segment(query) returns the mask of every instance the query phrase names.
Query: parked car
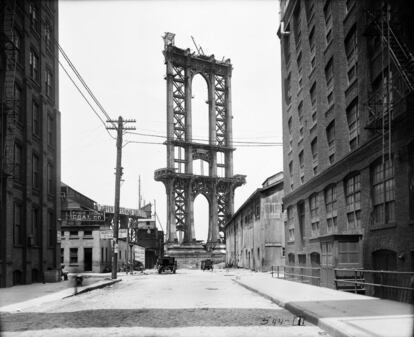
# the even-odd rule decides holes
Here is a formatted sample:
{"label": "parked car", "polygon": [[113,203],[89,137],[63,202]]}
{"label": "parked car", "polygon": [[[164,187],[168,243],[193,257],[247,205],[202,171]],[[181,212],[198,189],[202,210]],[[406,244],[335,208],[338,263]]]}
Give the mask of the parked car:
{"label": "parked car", "polygon": [[177,260],[176,262],[174,257],[163,256],[165,257],[159,258],[158,257],[156,268],[157,266],[158,273],[160,274],[164,271],[169,270],[173,273],[175,274],[176,273],[177,265]]}
{"label": "parked car", "polygon": [[213,260],[209,259],[205,259],[207,260],[202,260],[201,263],[201,270],[205,271],[206,270],[212,270],[213,272]]}

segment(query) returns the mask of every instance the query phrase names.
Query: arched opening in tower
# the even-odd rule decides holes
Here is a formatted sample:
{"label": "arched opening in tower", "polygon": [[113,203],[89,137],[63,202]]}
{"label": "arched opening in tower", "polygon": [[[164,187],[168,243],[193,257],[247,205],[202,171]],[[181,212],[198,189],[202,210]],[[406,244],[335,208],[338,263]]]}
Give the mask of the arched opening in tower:
{"label": "arched opening in tower", "polygon": [[209,213],[209,203],[207,199],[204,195],[200,194],[194,199],[194,236],[197,241],[202,241],[207,242],[208,237],[209,221],[210,214]]}
{"label": "arched opening in tower", "polygon": [[193,160],[193,174],[197,175],[208,176],[209,176],[209,164],[208,162],[201,159],[195,159],[197,160]]}
{"label": "arched opening in tower", "polygon": [[208,87],[207,83],[205,79],[202,75],[198,74],[193,77],[192,84],[192,100],[191,104],[192,110],[192,137],[194,142],[209,144],[209,116],[208,93]]}

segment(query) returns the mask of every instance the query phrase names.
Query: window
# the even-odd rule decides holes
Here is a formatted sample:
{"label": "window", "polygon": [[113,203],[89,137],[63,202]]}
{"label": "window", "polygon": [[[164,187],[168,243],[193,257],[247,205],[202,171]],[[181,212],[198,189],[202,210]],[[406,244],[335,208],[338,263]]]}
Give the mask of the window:
{"label": "window", "polygon": [[46,95],[49,97],[53,97],[53,85],[52,74],[50,70],[48,68],[45,72],[45,85]]}
{"label": "window", "polygon": [[306,265],[306,254],[298,254],[298,264],[301,265]]}
{"label": "window", "polygon": [[328,27],[332,25],[332,2],[331,0],[327,0],[324,6],[323,12],[324,11],[325,22],[327,27]]}
{"label": "window", "polygon": [[294,265],[295,263],[295,255],[293,253],[289,253],[288,256],[288,264],[290,265]]}
{"label": "window", "polygon": [[326,44],[328,45],[332,42],[333,38],[332,27],[332,2],[331,0],[327,0],[324,7],[325,26],[326,30]]}
{"label": "window", "polygon": [[299,154],[298,156],[299,160],[299,164],[300,170],[303,170],[304,168],[304,151],[302,150]]}
{"label": "window", "polygon": [[333,64],[333,56],[328,62],[326,66],[325,67],[325,72],[326,84],[328,88],[331,88],[333,85],[333,77],[334,73]]}
{"label": "window", "polygon": [[84,237],[92,237],[92,230],[85,230],[84,233]]}
{"label": "window", "polygon": [[38,155],[37,154],[33,154],[32,157],[32,182],[33,186],[31,186],[35,189],[39,189],[40,187],[40,160]]}
{"label": "window", "polygon": [[348,84],[349,86],[357,77],[357,63],[353,63],[352,66],[350,66],[347,72]]}
{"label": "window", "polygon": [[355,174],[357,175],[352,176],[345,180],[345,196],[346,204],[347,220],[347,224],[348,230],[353,230],[361,228],[360,212],[360,189],[361,191],[360,182],[360,174]]}
{"label": "window", "polygon": [[14,177],[15,181],[22,182],[23,182],[24,178],[23,152],[21,144],[15,143],[14,148]]}
{"label": "window", "polygon": [[49,114],[48,113],[47,122],[47,141],[48,145],[53,146],[54,142],[53,135],[54,137],[54,121],[53,117]]}
{"label": "window", "polygon": [[293,135],[292,134],[292,117],[290,117],[288,121],[288,128],[289,136]]}
{"label": "window", "polygon": [[41,233],[40,226],[40,213],[38,208],[37,207],[33,207],[32,210],[32,226],[31,230],[32,240],[32,245],[36,246],[39,245],[39,241]]}
{"label": "window", "polygon": [[335,158],[335,121],[332,121],[328,126],[326,129],[326,133],[328,146],[328,151],[329,161],[331,165],[334,162]]}
{"label": "window", "polygon": [[356,98],[355,100],[350,103],[346,110],[347,115],[347,119],[349,131],[349,139],[350,149],[351,151],[356,149],[359,145],[359,118],[358,103],[358,99]]}
{"label": "window", "polygon": [[[290,34],[285,36],[284,36],[283,40],[284,44],[284,53],[285,65],[288,66],[290,62],[290,58],[291,54],[290,51]],[[289,31],[289,27],[286,27],[286,30]]]}
{"label": "window", "polygon": [[35,3],[35,1],[31,1],[29,4],[29,13],[30,25],[32,29],[38,33],[39,33],[40,21],[39,9]]}
{"label": "window", "polygon": [[296,48],[297,50],[300,46],[301,42],[301,25],[300,6],[297,6],[299,7],[295,10],[294,17],[294,30],[295,38]]}
{"label": "window", "polygon": [[34,81],[38,82],[39,80],[39,58],[37,54],[34,50],[30,50],[29,65],[30,63],[30,76]]}
{"label": "window", "polygon": [[297,57],[297,61],[298,73],[300,73],[302,69],[302,52],[299,52],[299,53]]}
{"label": "window", "polygon": [[328,45],[332,42],[333,38],[332,28],[328,30],[326,34],[326,44]]}
{"label": "window", "polygon": [[319,204],[318,195],[319,194],[315,193],[309,198],[310,211],[311,217],[311,237],[315,237],[319,236]]}
{"label": "window", "polygon": [[314,16],[314,0],[308,0],[304,2],[305,4],[305,9],[307,17],[308,23],[311,21]]}
{"label": "window", "polygon": [[70,264],[77,264],[78,262],[78,248],[70,248]]}
{"label": "window", "polygon": [[318,153],[317,142],[317,137],[316,137],[312,140],[311,145],[311,151],[313,160],[317,160]]}
{"label": "window", "polygon": [[298,114],[299,123],[302,127],[303,123],[303,101],[301,101],[298,106],[297,110]]}
{"label": "window", "polygon": [[14,45],[14,48],[15,58],[18,63],[21,63],[22,61],[22,42],[21,35],[19,31],[15,29],[13,29],[12,41]]}
{"label": "window", "polygon": [[290,161],[289,164],[289,174],[291,180],[293,177],[293,161]]}
{"label": "window", "polygon": [[291,101],[291,75],[289,72],[289,74],[285,80],[285,86],[284,84],[285,92],[285,101],[287,105],[290,105]]}
{"label": "window", "polygon": [[310,90],[310,97],[312,109],[312,111],[316,111],[316,105],[317,101],[316,96],[316,81],[312,86]]}
{"label": "window", "polygon": [[22,205],[19,203],[15,202],[14,204],[13,215],[13,222],[14,226],[12,227],[14,228],[13,235],[13,241],[15,245],[19,245],[22,244],[22,228],[23,222],[22,209]]}
{"label": "window", "polygon": [[39,136],[40,136],[40,126],[41,122],[39,106],[37,103],[38,102],[33,101],[32,104],[32,130],[34,135]]}
{"label": "window", "polygon": [[338,257],[339,263],[350,263],[354,264],[359,262],[359,243],[357,242],[339,242],[338,245]]}
{"label": "window", "polygon": [[69,236],[70,240],[72,238],[78,238],[78,231],[71,231],[69,232]]}
{"label": "window", "polygon": [[352,9],[356,2],[356,0],[346,0],[346,13],[347,13]]}
{"label": "window", "polygon": [[52,27],[49,21],[46,21],[44,27],[44,36],[45,44],[47,49],[51,49],[52,47]]}
{"label": "window", "polygon": [[[390,110],[392,116],[393,104],[394,103],[393,96],[393,74],[391,70],[389,72],[387,67],[375,80],[372,85],[374,94],[376,95],[376,99],[379,105],[375,112],[377,116],[378,114],[382,118],[383,115],[388,115],[388,107]],[[389,86],[390,90],[388,92],[387,88]],[[383,108],[381,110],[381,104]],[[388,100],[389,102],[389,108],[388,105]]]}
{"label": "window", "polygon": [[313,27],[309,35],[309,42],[311,53],[314,53],[315,49],[315,27]]}
{"label": "window", "polygon": [[64,262],[64,248],[61,248],[61,264],[65,263]]}
{"label": "window", "polygon": [[23,106],[24,108],[23,93],[21,87],[17,84],[15,82],[14,87],[14,102],[15,106],[16,120],[21,123],[23,123]]}
{"label": "window", "polygon": [[305,236],[305,203],[302,201],[297,204],[299,228],[301,240],[303,240]]}
{"label": "window", "polygon": [[48,243],[49,247],[53,247],[54,243],[55,245],[56,232],[56,228],[55,224],[54,215],[52,211],[48,211],[48,219],[47,223],[48,227]]}
{"label": "window", "polygon": [[321,265],[324,266],[332,266],[333,264],[333,253],[332,255],[333,247],[333,242],[322,242],[321,245]]}
{"label": "window", "polygon": [[254,207],[255,219],[255,220],[259,220],[260,218],[260,200],[257,200],[255,203]]}
{"label": "window", "polygon": [[54,174],[53,169],[53,165],[49,163],[47,165],[47,188],[48,194],[54,195],[54,182],[53,178]]}
{"label": "window", "polygon": [[335,233],[337,229],[337,225],[336,218],[337,220],[336,198],[336,185],[330,185],[325,191],[325,205],[326,209],[327,227],[327,233]]}
{"label": "window", "polygon": [[371,167],[372,181],[373,212],[374,222],[377,224],[387,224],[395,221],[395,198],[394,189],[395,191],[394,175],[393,160],[387,157],[383,160],[378,161]]}
{"label": "window", "polygon": [[345,39],[345,50],[348,62],[348,64],[355,58],[357,57],[357,36],[356,25],[354,25],[350,30]]}
{"label": "window", "polygon": [[293,207],[291,206],[290,205],[287,209],[287,216],[288,234],[288,240],[291,242],[295,241],[294,224],[294,220]]}

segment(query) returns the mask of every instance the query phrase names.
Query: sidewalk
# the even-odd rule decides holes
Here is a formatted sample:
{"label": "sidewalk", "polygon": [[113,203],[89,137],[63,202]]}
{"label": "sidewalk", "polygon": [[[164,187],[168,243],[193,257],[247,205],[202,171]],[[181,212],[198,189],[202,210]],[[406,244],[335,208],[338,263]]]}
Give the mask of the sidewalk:
{"label": "sidewalk", "polygon": [[391,337],[413,337],[413,306],[409,304],[349,293],[321,287],[274,278],[270,274],[264,273],[250,273],[234,277],[234,281],[243,286],[269,299],[293,313],[318,326],[333,336],[348,337],[366,337],[370,336]]}
{"label": "sidewalk", "polygon": [[[37,283],[25,285],[15,286],[7,288],[0,288],[0,312],[11,311],[18,311],[33,306],[56,300],[75,295],[74,282],[71,277],[74,275],[69,275],[69,280],[53,283]],[[110,274],[82,274],[85,275],[82,287],[77,287],[77,294],[79,294],[111,285],[122,280],[118,278],[115,280],[110,279]]]}

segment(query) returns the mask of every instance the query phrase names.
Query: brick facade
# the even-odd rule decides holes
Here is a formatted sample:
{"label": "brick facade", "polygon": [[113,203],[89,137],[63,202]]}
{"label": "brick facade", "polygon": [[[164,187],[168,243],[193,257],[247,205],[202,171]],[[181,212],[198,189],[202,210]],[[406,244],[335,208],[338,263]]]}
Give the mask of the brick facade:
{"label": "brick facade", "polygon": [[[289,218],[285,223],[286,243],[286,255],[291,254],[291,265],[298,265],[298,255],[306,255],[306,266],[314,266],[311,260],[311,253],[322,255],[322,243],[328,235],[344,243],[350,237],[359,237],[358,256],[351,262],[345,258],[344,252],[337,251],[328,267],[362,267],[366,269],[377,268],[404,271],[412,271],[414,266],[414,252],[413,183],[413,129],[413,91],[409,88],[409,81],[400,81],[401,75],[405,70],[411,80],[411,69],[401,70],[388,52],[386,40],[381,41],[380,26],[370,14],[379,12],[381,2],[329,0],[323,1],[306,0],[281,1],[281,26],[279,31],[282,53],[282,85],[284,93],[283,108],[285,192],[284,207]],[[410,37],[413,24],[405,18],[404,11],[412,13],[412,6],[401,2],[392,2],[390,9],[390,26],[407,49],[414,50],[414,44]],[[391,128],[386,118],[382,129],[382,115],[374,115],[379,103],[374,106],[372,98],[375,93],[381,93],[381,109],[387,106],[384,96],[386,86],[376,85],[380,81],[384,82],[393,75],[389,98],[392,111]],[[387,165],[387,157],[391,156],[392,168],[383,175],[374,172]],[[313,215],[311,198],[316,195],[317,200]],[[298,205],[304,205],[304,217],[299,217],[299,209]],[[390,193],[377,194],[381,187]],[[332,277],[325,285],[334,287]],[[385,216],[377,218],[383,208]],[[385,183],[378,181],[384,178],[389,180]]]}
{"label": "brick facade", "polygon": [[54,1],[16,1],[8,0],[1,3],[1,26],[0,79],[2,111],[0,127],[2,154],[1,159],[0,270],[0,287],[6,287],[18,284],[29,284],[34,282],[55,281],[59,279],[60,259],[60,249],[56,233],[61,229],[58,220],[60,216],[60,118],[58,94],[58,65],[57,61],[58,17],[58,3]]}

